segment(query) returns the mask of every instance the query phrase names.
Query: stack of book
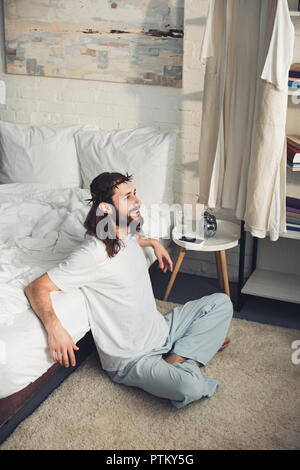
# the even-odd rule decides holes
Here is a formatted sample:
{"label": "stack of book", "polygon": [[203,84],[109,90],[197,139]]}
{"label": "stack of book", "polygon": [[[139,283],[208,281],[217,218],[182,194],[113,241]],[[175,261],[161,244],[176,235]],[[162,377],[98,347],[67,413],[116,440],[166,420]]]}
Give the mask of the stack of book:
{"label": "stack of book", "polygon": [[289,72],[288,85],[290,91],[294,91],[299,88],[300,90],[300,63],[293,63],[290,68]]}
{"label": "stack of book", "polygon": [[293,171],[300,171],[300,136],[294,135],[287,135],[287,166]]}
{"label": "stack of book", "polygon": [[300,199],[290,197],[286,197],[286,226],[287,230],[300,232]]}

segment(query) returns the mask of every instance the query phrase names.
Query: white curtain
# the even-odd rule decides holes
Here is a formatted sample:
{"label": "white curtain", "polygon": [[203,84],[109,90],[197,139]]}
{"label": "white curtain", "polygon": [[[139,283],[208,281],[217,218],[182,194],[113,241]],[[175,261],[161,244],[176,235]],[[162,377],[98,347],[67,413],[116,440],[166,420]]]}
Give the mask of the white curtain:
{"label": "white curtain", "polygon": [[245,220],[245,228],[255,236],[262,238],[266,236],[275,241],[286,228],[285,198],[286,194],[286,142],[285,135],[288,83],[288,73],[293,56],[294,32],[286,0],[210,0],[206,29],[202,45],[201,60],[206,65],[204,89],[202,123],[199,156],[199,168],[200,190],[199,202],[213,208],[231,209],[239,220]]}

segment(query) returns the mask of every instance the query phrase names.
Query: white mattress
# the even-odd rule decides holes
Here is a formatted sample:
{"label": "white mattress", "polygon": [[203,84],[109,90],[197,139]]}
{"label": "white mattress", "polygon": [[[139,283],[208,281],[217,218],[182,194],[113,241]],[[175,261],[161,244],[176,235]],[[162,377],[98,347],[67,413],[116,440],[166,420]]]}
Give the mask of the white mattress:
{"label": "white mattress", "polygon": [[[28,284],[67,257],[83,240],[85,232],[83,223],[90,207],[85,200],[91,196],[88,190],[77,188],[62,188],[58,186],[50,185],[14,183],[0,185],[0,398],[3,398],[22,389],[39,377],[53,365],[48,346],[47,337],[44,327],[31,308],[23,291]],[[51,293],[53,306],[64,327],[68,330],[76,343],[90,330],[85,308],[85,300],[80,290],[73,292],[56,291]],[[153,250],[146,248],[144,252],[149,266],[156,259]],[[169,242],[167,238],[161,240],[166,247]],[[169,223],[166,216],[165,225]]]}

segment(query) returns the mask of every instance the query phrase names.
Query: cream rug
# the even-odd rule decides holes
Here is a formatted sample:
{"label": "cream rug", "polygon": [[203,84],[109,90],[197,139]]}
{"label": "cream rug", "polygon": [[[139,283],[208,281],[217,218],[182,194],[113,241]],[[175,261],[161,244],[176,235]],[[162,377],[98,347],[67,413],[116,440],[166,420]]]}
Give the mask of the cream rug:
{"label": "cream rug", "polygon": [[[292,342],[300,339],[300,331],[276,327],[233,318],[229,332],[231,343],[229,347],[216,355],[206,367],[201,369],[204,376],[219,379],[220,386],[213,397],[202,399],[178,410],[166,400],[155,397],[141,390],[114,384],[100,367],[97,355],[93,354],[41,404],[35,412],[20,424],[11,436],[2,444],[1,449],[119,449],[180,450],[223,449],[300,449],[300,365],[292,363]],[[176,304],[157,301],[158,309],[164,314]]]}

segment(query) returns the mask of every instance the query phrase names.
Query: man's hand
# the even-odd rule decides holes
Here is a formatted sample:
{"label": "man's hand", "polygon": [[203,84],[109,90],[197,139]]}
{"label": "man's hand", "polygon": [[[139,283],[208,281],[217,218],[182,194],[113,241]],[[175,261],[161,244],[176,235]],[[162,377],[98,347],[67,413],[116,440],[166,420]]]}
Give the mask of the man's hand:
{"label": "man's hand", "polygon": [[163,272],[166,272],[169,266],[171,273],[173,270],[173,264],[168,252],[164,246],[156,239],[143,237],[136,235],[137,240],[140,246],[143,247],[150,246],[153,248],[158,261],[159,265]]}
{"label": "man's hand", "polygon": [[32,308],[32,309],[42,322],[48,335],[48,342],[50,349],[51,356],[54,362],[58,362],[62,365],[69,367],[69,359],[71,362],[72,367],[76,365],[74,351],[79,349],[75,344],[71,336],[64,328],[56,315],[52,305],[50,294],[53,291],[60,290],[50,279],[47,273],[45,273],[27,286],[25,290],[25,294]]}
{"label": "man's hand", "polygon": [[169,266],[169,268],[172,273],[173,269],[173,264],[169,254],[165,247],[157,240],[153,240],[153,244],[152,245],[159,264],[160,269],[164,272],[166,272],[168,268]]}
{"label": "man's hand", "polygon": [[69,359],[72,366],[76,365],[74,350],[79,350],[69,333],[65,330],[58,320],[52,327],[47,330],[48,334],[48,342],[50,350],[51,356],[54,362],[58,362],[66,367],[69,367]]}

